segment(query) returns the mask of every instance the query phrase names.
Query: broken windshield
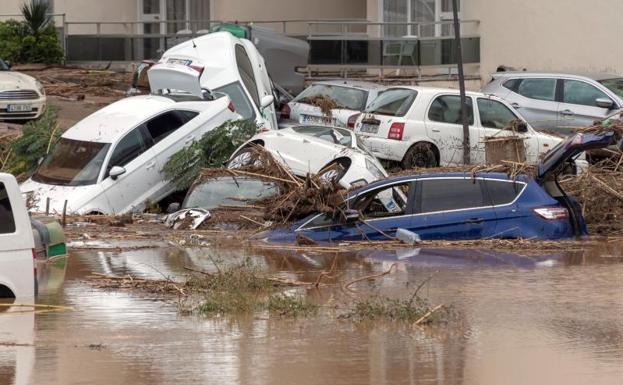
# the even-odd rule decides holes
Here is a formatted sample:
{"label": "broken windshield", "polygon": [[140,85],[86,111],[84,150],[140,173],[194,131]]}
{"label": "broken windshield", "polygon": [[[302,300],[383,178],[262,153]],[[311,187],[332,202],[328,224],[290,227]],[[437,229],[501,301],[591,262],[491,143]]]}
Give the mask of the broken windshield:
{"label": "broken windshield", "polygon": [[277,194],[279,192],[277,184],[273,182],[267,182],[262,180],[244,177],[220,177],[199,184],[192,188],[183,203],[182,208],[194,208],[213,209],[222,206],[246,206],[254,201],[261,200]]}
{"label": "broken windshield", "polygon": [[376,114],[392,116],[404,116],[408,111],[417,95],[417,91],[409,89],[389,89],[380,94],[370,105],[365,112]]}
{"label": "broken windshield", "polygon": [[101,168],[109,148],[111,144],[107,143],[90,142],[61,138],[54,147],[52,151],[43,161],[31,179],[37,182],[56,185],[75,186],[89,185],[97,183]]}

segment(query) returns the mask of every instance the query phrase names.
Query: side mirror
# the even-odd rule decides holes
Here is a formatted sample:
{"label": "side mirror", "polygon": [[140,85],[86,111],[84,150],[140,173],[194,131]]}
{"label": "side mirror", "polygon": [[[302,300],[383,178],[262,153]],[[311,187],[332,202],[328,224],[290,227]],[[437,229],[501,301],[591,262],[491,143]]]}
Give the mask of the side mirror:
{"label": "side mirror", "polygon": [[516,130],[519,132],[523,133],[528,132],[528,126],[526,122],[525,121],[521,121],[516,124]]}
{"label": "side mirror", "polygon": [[173,202],[168,205],[166,212],[169,214],[175,213],[175,212],[179,211],[180,207],[181,206],[179,202]]}
{"label": "side mirror", "polygon": [[272,95],[266,95],[262,97],[260,102],[261,106],[261,109],[264,109],[270,106],[274,101],[274,96]]}
{"label": "side mirror", "polygon": [[126,171],[126,169],[122,167],[118,166],[113,166],[109,172],[109,176],[114,180],[116,180],[119,176],[124,174]]}
{"label": "side mirror", "polygon": [[346,209],[341,211],[342,220],[346,223],[352,223],[357,221],[360,220],[359,210],[350,209]]}
{"label": "side mirror", "polygon": [[595,101],[596,106],[603,108],[611,109],[613,107],[614,103],[613,101],[607,98],[597,98]]}

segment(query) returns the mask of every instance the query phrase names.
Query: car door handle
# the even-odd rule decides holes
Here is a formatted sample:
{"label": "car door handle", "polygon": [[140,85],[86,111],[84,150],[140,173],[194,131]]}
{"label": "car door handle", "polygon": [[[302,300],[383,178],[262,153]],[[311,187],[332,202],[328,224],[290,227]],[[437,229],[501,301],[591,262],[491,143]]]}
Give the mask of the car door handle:
{"label": "car door handle", "polygon": [[432,133],[433,132],[439,133],[441,131],[437,129],[431,129]]}
{"label": "car door handle", "polygon": [[465,221],[466,224],[478,224],[484,222],[484,218],[470,218]]}
{"label": "car door handle", "polygon": [[147,170],[154,168],[156,163],[154,162],[156,161],[152,161],[148,163],[147,163],[145,167],[146,167]]}
{"label": "car door handle", "polygon": [[572,111],[568,109],[561,111],[561,114],[566,116],[570,116],[574,115],[573,111]]}
{"label": "car door handle", "polygon": [[521,106],[517,103],[512,103],[511,106],[516,109],[519,109],[520,107]]}

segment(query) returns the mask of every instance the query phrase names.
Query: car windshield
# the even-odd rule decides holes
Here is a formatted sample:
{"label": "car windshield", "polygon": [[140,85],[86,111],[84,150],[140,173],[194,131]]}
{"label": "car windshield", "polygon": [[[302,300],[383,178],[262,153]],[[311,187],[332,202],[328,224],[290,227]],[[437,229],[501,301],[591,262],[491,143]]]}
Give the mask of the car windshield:
{"label": "car windshield", "polygon": [[623,78],[614,78],[610,79],[600,80],[599,83],[600,83],[618,96],[622,98],[623,98]]}
{"label": "car windshield", "polygon": [[245,119],[254,120],[255,118],[255,113],[251,103],[248,98],[239,82],[235,82],[212,90],[215,92],[220,92],[228,95],[235,107],[235,111],[239,114]]}
{"label": "car windshield", "polygon": [[48,184],[70,186],[76,186],[89,185],[97,183],[101,168],[109,148],[111,144],[107,143],[90,142],[61,138],[56,144],[50,154],[48,154],[32,177],[34,181]]}
{"label": "car windshield", "polygon": [[292,130],[300,134],[312,136],[329,142],[342,145],[348,147],[352,147],[352,137],[350,131],[344,130],[339,128],[335,128],[323,126],[300,126],[298,127],[293,127]]}
{"label": "car windshield", "polygon": [[390,89],[383,92],[375,99],[372,102],[365,112],[376,114],[392,116],[404,116],[408,111],[417,95],[417,91],[409,89],[404,89]]}
{"label": "car windshield", "polygon": [[223,206],[246,206],[255,201],[261,200],[272,196],[278,194],[278,186],[273,182],[268,182],[257,179],[245,177],[231,177],[227,176],[209,180],[205,182],[195,185],[188,193],[181,208],[197,208],[212,209]]}
{"label": "car windshield", "polygon": [[0,60],[0,71],[9,71],[10,69],[8,65],[1,59]]}
{"label": "car windshield", "polygon": [[334,108],[340,108],[358,111],[364,110],[368,92],[364,90],[334,85],[320,84],[315,84],[302,91],[292,102],[308,104],[316,104],[314,99],[319,98],[326,99],[335,103]]}

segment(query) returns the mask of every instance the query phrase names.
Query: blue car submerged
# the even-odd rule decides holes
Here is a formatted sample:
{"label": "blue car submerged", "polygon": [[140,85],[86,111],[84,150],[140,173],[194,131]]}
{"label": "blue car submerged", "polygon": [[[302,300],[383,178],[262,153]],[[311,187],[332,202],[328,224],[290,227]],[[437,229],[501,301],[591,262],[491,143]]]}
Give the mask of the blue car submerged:
{"label": "blue car submerged", "polygon": [[614,131],[603,134],[577,134],[568,138],[550,151],[540,164],[535,177],[520,175],[512,178],[502,173],[432,173],[388,178],[355,190],[348,195],[339,215],[323,214],[314,214],[288,227],[275,229],[259,234],[254,238],[277,242],[292,242],[300,235],[319,242],[366,240],[384,240],[395,236],[397,229],[402,228],[416,233],[424,240],[465,240],[489,238],[561,239],[588,234],[578,203],[563,191],[557,180],[558,175],[583,151],[606,147],[617,142],[620,136]]}

